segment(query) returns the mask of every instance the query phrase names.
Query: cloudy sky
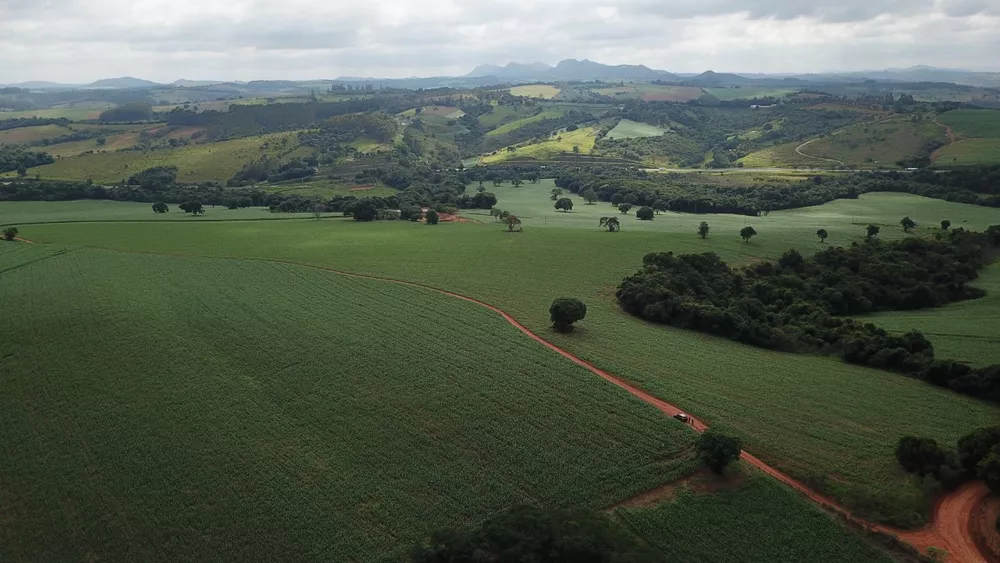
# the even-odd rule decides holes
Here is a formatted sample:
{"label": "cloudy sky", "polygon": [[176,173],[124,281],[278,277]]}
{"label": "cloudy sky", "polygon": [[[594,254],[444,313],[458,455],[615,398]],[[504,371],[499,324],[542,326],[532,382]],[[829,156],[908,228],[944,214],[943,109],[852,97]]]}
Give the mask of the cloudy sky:
{"label": "cloudy sky", "polygon": [[807,72],[868,69],[926,64],[939,67],[1000,71],[1000,0],[368,0],[0,0],[0,83],[39,80],[85,83],[99,78],[129,75],[161,82],[179,78],[232,80],[332,78],[340,76],[394,77],[465,74],[478,64],[541,61],[552,64],[564,58],[585,58],[611,64],[641,64],[670,71]]}

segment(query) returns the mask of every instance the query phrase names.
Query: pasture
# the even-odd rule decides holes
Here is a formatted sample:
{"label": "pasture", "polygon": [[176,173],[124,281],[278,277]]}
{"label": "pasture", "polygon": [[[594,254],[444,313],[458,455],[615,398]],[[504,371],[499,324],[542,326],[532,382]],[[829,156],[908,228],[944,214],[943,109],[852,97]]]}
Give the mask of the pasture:
{"label": "pasture", "polygon": [[517,86],[510,89],[511,95],[543,99],[551,99],[557,96],[561,90],[553,85],[545,84],[537,84],[535,85],[527,85]]}
{"label": "pasture", "polygon": [[952,128],[956,136],[960,138],[1000,138],[1000,110],[978,109],[959,109],[946,112],[938,116],[938,121]]}
{"label": "pasture", "polygon": [[50,108],[20,111],[9,111],[0,112],[0,119],[4,120],[29,117],[50,118],[65,118],[76,121],[97,119],[103,111],[113,108],[116,104],[100,102],[80,102],[54,106]]}
{"label": "pasture", "polygon": [[854,165],[860,168],[870,168],[880,165],[884,167],[895,167],[897,161],[913,158],[926,153],[926,147],[933,143],[948,143],[944,130],[928,118],[914,123],[909,116],[901,116],[875,123],[862,123],[845,128],[802,146],[800,150],[807,155],[824,159],[836,160],[848,165]]}
{"label": "pasture", "polygon": [[[776,257],[793,245],[804,253],[823,248],[814,233],[821,226],[831,233],[826,245],[859,241],[868,222],[884,224],[882,238],[907,237],[896,225],[904,213],[925,225],[947,218],[972,230],[1000,222],[1000,211],[899,194],[871,194],[811,208],[773,213],[765,217],[663,214],[646,223],[625,215],[621,233],[609,233],[598,228],[597,217],[619,213],[606,203],[588,207],[577,197],[572,213],[555,212],[549,197],[551,182],[496,188],[500,207],[523,217],[525,232],[508,235],[486,215],[466,214],[483,222],[430,226],[406,223],[359,224],[341,220],[71,224],[36,225],[22,228],[22,236],[41,242],[77,244],[127,250],[289,260],[416,281],[474,296],[500,306],[556,344],[741,437],[747,449],[770,463],[849,504],[867,517],[914,524],[927,507],[923,491],[894,463],[895,440],[906,434],[928,436],[949,444],[972,429],[995,422],[1000,408],[899,375],[846,364],[834,358],[771,352],[683,330],[646,323],[621,312],[613,299],[616,284],[639,267],[643,255],[652,251],[716,252],[733,264]],[[588,304],[588,317],[571,336],[550,332],[547,309],[553,297],[566,294],[578,296]],[[744,244],[736,234],[745,224],[754,224],[761,236]],[[701,220],[709,222],[712,234],[704,241],[694,233]],[[442,267],[440,256],[445,255],[456,268]]]}
{"label": "pasture", "polygon": [[474,523],[513,504],[527,502],[598,509],[691,472],[693,431],[527,338],[492,311],[430,291],[276,262],[150,255],[8,243],[0,245],[1,299],[7,324],[18,327],[0,342],[5,376],[0,385],[0,472],[5,486],[0,559],[66,561],[83,559],[165,561],[201,559],[216,561],[379,561],[398,556],[435,527]]}
{"label": "pasture", "polygon": [[578,147],[579,154],[588,154],[594,146],[596,141],[595,136],[597,130],[593,127],[582,127],[574,131],[562,131],[555,137],[551,137],[540,142],[516,147],[514,152],[502,148],[495,155],[484,155],[480,162],[487,164],[496,163],[515,158],[544,160],[555,156],[567,154],[574,154],[574,147]]}
{"label": "pasture", "polygon": [[178,166],[178,181],[187,182],[217,181],[225,182],[246,163],[265,154],[279,157],[296,148],[297,139],[295,133],[276,133],[221,142],[147,151],[125,151],[83,155],[61,159],[52,164],[34,168],[29,171],[30,176],[37,174],[46,179],[73,180],[81,181],[91,179],[96,182],[117,182],[145,169],[157,166]]}
{"label": "pasture", "polygon": [[486,133],[486,136],[495,136],[505,134],[516,130],[526,125],[545,119],[552,119],[562,117],[565,113],[558,109],[546,109],[539,113],[534,115],[506,123],[493,130]]}
{"label": "pasture", "polygon": [[[0,145],[26,144],[70,134],[72,130],[66,126],[54,125],[44,125],[38,126],[17,128],[0,131]],[[0,113],[0,119],[4,114]]]}
{"label": "pasture", "polygon": [[666,132],[662,128],[647,124],[626,119],[621,119],[618,124],[605,136],[610,139],[639,138],[661,136]]}
{"label": "pasture", "polygon": [[701,88],[694,87],[650,84],[644,83],[637,83],[618,86],[592,89],[596,93],[618,99],[638,99],[646,101],[659,101],[684,102],[696,99],[705,94]]}
{"label": "pasture", "polygon": [[1000,163],[1000,110],[972,109],[960,109],[946,112],[938,117],[938,122],[951,127],[957,141],[945,147],[936,153],[935,163],[942,166],[956,166],[993,164]]}
{"label": "pasture", "polygon": [[704,92],[720,100],[727,101],[738,99],[748,99],[770,97],[774,97],[778,98],[795,93],[799,90],[778,88],[756,87],[738,86],[736,87],[714,87],[704,88]]}

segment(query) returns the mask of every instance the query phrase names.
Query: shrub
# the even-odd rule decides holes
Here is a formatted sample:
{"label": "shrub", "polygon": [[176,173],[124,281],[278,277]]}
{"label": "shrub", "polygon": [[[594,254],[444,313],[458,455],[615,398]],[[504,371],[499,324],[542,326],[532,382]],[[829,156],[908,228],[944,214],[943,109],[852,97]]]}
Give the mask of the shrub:
{"label": "shrub", "polygon": [[636,211],[636,217],[640,220],[654,220],[654,210],[648,206],[644,206]]}
{"label": "shrub", "polygon": [[425,215],[425,220],[428,225],[437,225],[440,219],[438,214],[434,209],[429,209]]}

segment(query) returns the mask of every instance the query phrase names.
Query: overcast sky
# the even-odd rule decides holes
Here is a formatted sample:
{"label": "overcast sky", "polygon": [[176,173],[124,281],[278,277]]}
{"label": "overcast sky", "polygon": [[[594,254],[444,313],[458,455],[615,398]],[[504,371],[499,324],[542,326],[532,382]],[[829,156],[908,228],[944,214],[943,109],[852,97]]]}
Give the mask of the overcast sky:
{"label": "overcast sky", "polygon": [[0,0],[0,83],[40,80],[79,82],[128,75],[167,83],[178,78],[234,80],[332,78],[340,76],[396,77],[465,74],[478,64],[540,61],[553,64],[564,58],[585,58],[609,64],[641,64],[670,71],[801,72],[868,69],[926,64],[939,67],[1000,71],[1000,0],[373,0]]}

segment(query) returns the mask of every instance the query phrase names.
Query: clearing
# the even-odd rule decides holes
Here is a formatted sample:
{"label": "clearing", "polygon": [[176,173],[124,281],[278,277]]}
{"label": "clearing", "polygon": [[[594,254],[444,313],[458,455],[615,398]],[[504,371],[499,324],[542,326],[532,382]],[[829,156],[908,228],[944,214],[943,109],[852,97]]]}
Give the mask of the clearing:
{"label": "clearing", "polygon": [[527,85],[517,86],[510,89],[510,93],[515,96],[520,96],[532,98],[547,99],[551,99],[558,95],[561,90],[553,85],[545,84]]}
{"label": "clearing", "polygon": [[662,136],[667,131],[662,128],[648,124],[625,119],[621,119],[618,123],[605,137],[612,139],[639,138]]}
{"label": "clearing", "polygon": [[487,155],[482,158],[481,163],[488,164],[500,162],[511,159],[531,159],[544,160],[557,156],[574,154],[574,147],[579,147],[579,154],[588,154],[595,144],[596,127],[581,127],[574,131],[564,131],[555,136],[538,143],[512,147],[516,150],[512,152],[506,148],[498,150],[496,154]]}

